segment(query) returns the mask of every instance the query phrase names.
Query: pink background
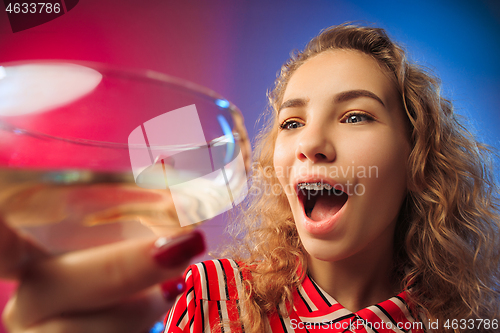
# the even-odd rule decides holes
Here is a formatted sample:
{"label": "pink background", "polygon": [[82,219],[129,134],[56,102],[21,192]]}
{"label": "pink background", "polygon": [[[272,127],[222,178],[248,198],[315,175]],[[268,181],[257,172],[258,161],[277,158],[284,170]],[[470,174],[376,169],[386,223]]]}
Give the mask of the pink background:
{"label": "pink background", "polygon": [[[11,32],[7,17],[3,11],[3,4],[0,5],[0,62],[34,59],[71,59],[93,61],[141,69],[150,69],[176,76],[207,86],[223,95],[235,87],[233,74],[236,63],[235,54],[231,49],[237,38],[235,27],[238,17],[224,6],[211,1],[121,1],[83,0],[73,9],[61,17],[42,25],[15,34]],[[215,249],[224,226],[221,216],[207,223],[203,228],[208,237],[210,249]],[[14,288],[13,283],[4,283],[0,282],[0,310],[7,300]],[[0,333],[5,333],[4,328],[0,324]]]}

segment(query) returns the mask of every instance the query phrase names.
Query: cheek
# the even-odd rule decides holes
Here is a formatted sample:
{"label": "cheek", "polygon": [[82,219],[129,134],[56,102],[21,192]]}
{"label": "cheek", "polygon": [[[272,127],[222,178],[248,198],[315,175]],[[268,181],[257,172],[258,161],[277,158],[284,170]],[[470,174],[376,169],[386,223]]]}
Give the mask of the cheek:
{"label": "cheek", "polygon": [[406,178],[406,162],[408,154],[405,149],[399,149],[393,145],[388,145],[382,148],[380,147],[374,147],[374,149],[368,150],[365,151],[361,158],[360,164],[365,165],[368,170],[372,170],[372,175],[375,174],[383,178]]}
{"label": "cheek", "polygon": [[275,145],[275,149],[273,157],[274,172],[278,181],[281,186],[279,192],[284,194],[283,197],[283,203],[285,203],[295,212],[297,202],[294,200],[295,196],[295,189],[291,185],[290,181],[290,177],[292,176],[294,164],[294,155],[290,153],[291,151],[289,146],[281,144],[278,140]]}
{"label": "cheek", "polygon": [[366,177],[358,180],[362,185],[365,192],[365,198],[363,198],[367,209],[377,211],[380,216],[387,220],[391,220],[397,216],[406,193],[407,187],[407,159],[409,155],[409,145],[405,141],[397,140],[393,137],[388,136],[386,141],[379,137],[379,140],[375,141],[376,145],[370,145],[369,149],[364,150],[360,163],[367,169]]}
{"label": "cheek", "polygon": [[365,186],[368,193],[375,193],[399,196],[406,191],[406,175],[407,161],[410,150],[409,143],[394,133],[389,131],[379,131],[371,133],[365,133],[365,135],[359,135],[351,140],[351,145],[344,147],[348,148],[345,152],[348,158],[347,161],[353,163],[355,167],[357,181]]}
{"label": "cheek", "polygon": [[351,137],[349,145],[345,145],[346,149],[345,154],[349,156],[353,163],[364,167],[368,169],[371,168],[378,171],[379,174],[383,174],[396,172],[398,173],[403,172],[405,174],[406,164],[410,151],[410,146],[407,140],[396,133],[389,131],[378,131],[364,133]]}
{"label": "cheek", "polygon": [[273,157],[273,163],[276,175],[281,184],[283,185],[287,178],[287,170],[289,170],[291,163],[289,153],[287,153],[285,149],[277,142],[275,146],[275,149]]}

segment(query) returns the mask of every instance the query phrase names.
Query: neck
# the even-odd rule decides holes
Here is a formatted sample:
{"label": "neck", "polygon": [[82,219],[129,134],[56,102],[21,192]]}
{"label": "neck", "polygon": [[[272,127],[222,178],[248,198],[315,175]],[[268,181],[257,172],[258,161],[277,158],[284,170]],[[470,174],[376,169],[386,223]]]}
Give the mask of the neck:
{"label": "neck", "polygon": [[393,245],[392,240],[387,242],[385,247],[380,243],[365,247],[363,250],[354,255],[342,260],[330,262],[317,259],[310,256],[308,258],[308,273],[318,285],[347,309],[353,313],[368,306],[382,302],[398,293],[398,283],[393,280]]}

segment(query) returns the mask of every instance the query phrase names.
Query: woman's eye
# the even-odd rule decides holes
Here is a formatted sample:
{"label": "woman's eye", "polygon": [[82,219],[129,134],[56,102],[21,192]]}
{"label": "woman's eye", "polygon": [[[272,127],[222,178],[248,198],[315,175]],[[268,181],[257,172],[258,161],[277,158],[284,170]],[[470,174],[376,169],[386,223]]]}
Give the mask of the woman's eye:
{"label": "woman's eye", "polygon": [[284,122],[280,125],[281,130],[282,129],[288,130],[298,128],[303,126],[303,124],[295,120],[288,120]]}
{"label": "woman's eye", "polygon": [[342,122],[347,123],[353,123],[366,122],[370,122],[374,120],[375,119],[371,116],[365,113],[361,113],[357,112],[358,113],[350,113],[345,116]]}

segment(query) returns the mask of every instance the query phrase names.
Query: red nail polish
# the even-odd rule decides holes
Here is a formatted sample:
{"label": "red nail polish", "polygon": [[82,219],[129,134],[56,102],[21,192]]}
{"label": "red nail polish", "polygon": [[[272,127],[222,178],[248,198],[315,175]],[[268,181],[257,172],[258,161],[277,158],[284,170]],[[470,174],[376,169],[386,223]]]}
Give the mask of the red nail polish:
{"label": "red nail polish", "polygon": [[172,239],[162,238],[158,239],[155,245],[156,247],[153,253],[154,260],[160,265],[167,268],[179,266],[180,264],[185,263],[195,256],[204,252],[205,250],[205,243],[203,235],[199,231],[195,231]]}
{"label": "red nail polish", "polygon": [[178,295],[185,291],[185,287],[186,288],[185,282],[183,277],[179,277],[179,278],[162,283],[160,286],[164,299],[170,302],[174,301]]}

